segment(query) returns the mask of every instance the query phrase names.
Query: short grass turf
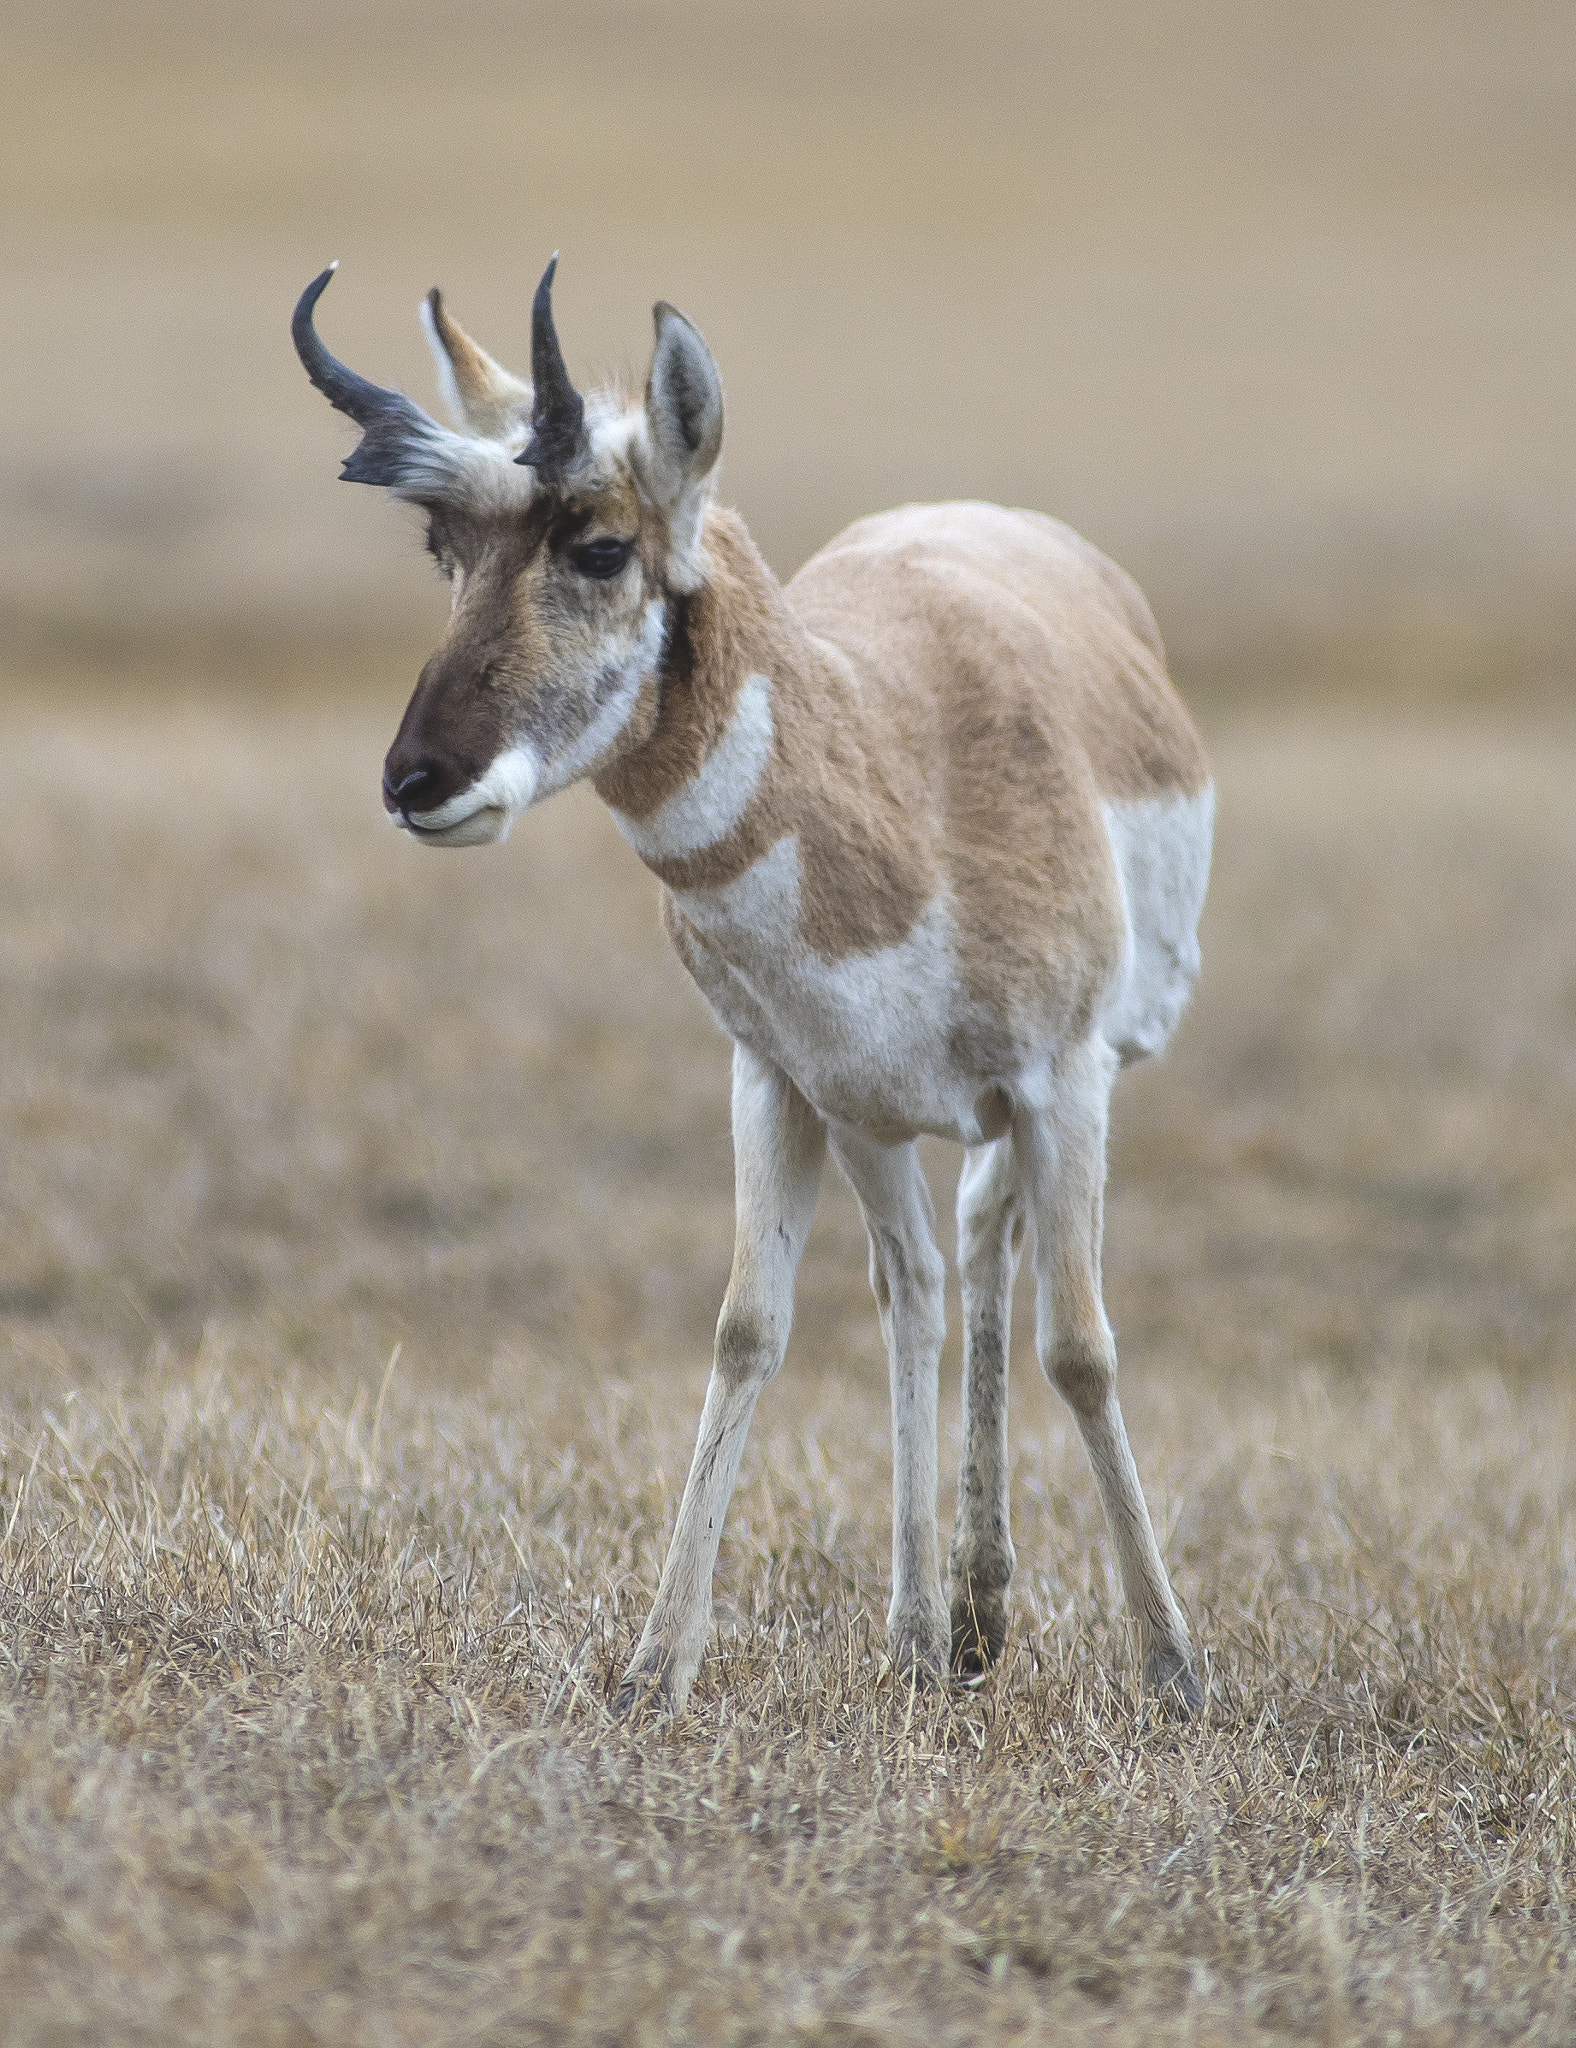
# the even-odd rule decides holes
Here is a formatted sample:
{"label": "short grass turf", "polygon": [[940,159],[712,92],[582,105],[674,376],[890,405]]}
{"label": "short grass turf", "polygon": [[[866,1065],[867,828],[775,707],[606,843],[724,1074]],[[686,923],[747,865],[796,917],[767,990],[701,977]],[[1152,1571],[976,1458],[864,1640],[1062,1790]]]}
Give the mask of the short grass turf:
{"label": "short grass turf", "polygon": [[[1119,1088],[1106,1263],[1130,1426],[1162,1538],[1207,1667],[1208,1711],[1185,1727],[1146,1715],[1082,1448],[1019,1332],[1013,1363],[1014,1608],[1007,1660],[979,1689],[913,1696],[883,1666],[889,1472],[883,1375],[852,1204],[827,1185],[787,1367],[764,1399],[721,1554],[717,1631],[687,1715],[670,1727],[614,1725],[605,1704],[653,1589],[688,1452],[729,1245],[725,1051],[663,951],[650,885],[588,802],[547,807],[500,853],[438,858],[400,843],[376,819],[376,759],[399,707],[255,712],[109,702],[5,709],[16,787],[0,821],[0,1315],[0,2011],[7,2042],[300,2043],[1569,2040],[1576,2028],[1572,1957],[1572,1312],[1576,1283],[1576,858],[1565,807],[1576,750],[1564,727],[1261,713],[1217,725],[1221,843],[1199,999],[1169,1059]],[[956,1335],[944,1369],[947,1460],[956,1447]]]}

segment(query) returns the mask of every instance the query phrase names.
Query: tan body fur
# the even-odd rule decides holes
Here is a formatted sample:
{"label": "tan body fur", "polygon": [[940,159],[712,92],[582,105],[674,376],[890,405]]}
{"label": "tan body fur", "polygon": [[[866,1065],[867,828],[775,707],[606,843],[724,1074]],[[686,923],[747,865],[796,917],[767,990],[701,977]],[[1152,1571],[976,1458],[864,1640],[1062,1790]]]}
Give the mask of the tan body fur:
{"label": "tan body fur", "polygon": [[[906,508],[856,523],[781,588],[736,518],[710,502],[723,413],[717,372],[696,330],[663,305],[643,407],[573,392],[551,326],[549,265],[533,312],[533,388],[503,372],[431,297],[423,314],[458,428],[453,434],[328,358],[309,322],[327,272],[297,308],[296,341],[315,383],[367,430],[345,473],[423,503],[455,601],[449,633],[425,670],[385,767],[385,804],[412,837],[455,846],[499,840],[520,809],[587,775],[663,888],[664,918],[677,950],[733,1043],[737,1241],[695,1453],[656,1600],[618,1697],[682,1710],[709,1633],[716,1548],[756,1399],[783,1361],[795,1278],[828,1149],[861,1200],[891,1372],[894,1448],[892,1656],[905,1673],[979,1672],[1001,1651],[1011,1570],[1006,1453],[1007,1334],[1017,1261],[1032,1246],[1039,1361],[1075,1411],[1101,1491],[1151,1686],[1192,1707],[1200,1698],[1187,1631],[1167,1580],[1124,1431],[1099,1273],[1107,1098],[1119,1065],[1164,1045],[1198,972],[1195,930],[1207,877],[1213,798],[1198,737],[1167,678],[1158,632],[1132,581],[1068,529],[1040,515],[975,504]],[[947,1594],[936,1543],[936,1403],[945,1280],[914,1138],[929,1131],[970,1147],[959,1186],[965,1437]]]}
{"label": "tan body fur", "polygon": [[[745,675],[768,678],[774,743],[742,818],[719,840],[680,857],[647,857],[666,889],[664,918],[681,957],[734,1039],[782,1065],[819,1111],[888,1139],[930,1132],[974,1143],[1005,1128],[1003,1101],[1041,1098],[1055,1046],[1085,1034],[1100,1016],[1129,944],[1123,892],[1101,805],[1200,795],[1209,785],[1201,747],[1167,677],[1148,610],[1129,581],[1064,526],[1034,514],[958,505],[911,508],[859,522],[779,589],[733,516],[713,513],[705,535],[709,580],[688,603],[687,658],[664,674],[661,713],[651,737],[598,775],[595,787],[623,821],[644,822],[696,775],[728,721]],[[904,944],[928,912],[940,911],[938,939],[920,969],[950,953],[951,987],[916,986],[914,1027],[883,1047],[878,1033],[849,1073],[827,1054],[849,1035],[848,977],[794,980],[781,933],[708,912],[708,903],[790,838],[798,848],[796,939],[814,964],[866,957],[887,985],[904,974]]]}

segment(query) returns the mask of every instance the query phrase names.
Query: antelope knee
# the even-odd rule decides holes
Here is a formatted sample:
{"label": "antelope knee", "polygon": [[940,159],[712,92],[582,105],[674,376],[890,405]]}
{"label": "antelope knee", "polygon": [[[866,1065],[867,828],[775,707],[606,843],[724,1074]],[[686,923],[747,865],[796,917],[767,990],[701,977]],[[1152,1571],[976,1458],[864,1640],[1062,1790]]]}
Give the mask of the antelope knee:
{"label": "antelope knee", "polygon": [[939,1346],[944,1337],[946,1268],[939,1252],[932,1246],[899,1237],[880,1235],[872,1230],[870,1248],[870,1284],[883,1316],[897,1308],[915,1320],[922,1342]]}
{"label": "antelope knee", "polygon": [[911,1269],[912,1289],[912,1307],[918,1339],[925,1350],[939,1353],[945,1337],[945,1297],[946,1267],[938,1251],[931,1247],[921,1247],[914,1252]]}
{"label": "antelope knee", "polygon": [[762,1386],[774,1376],[782,1362],[785,1346],[772,1319],[752,1307],[725,1301],[717,1325],[714,1354],[715,1370],[729,1387]]}
{"label": "antelope knee", "polygon": [[1089,1415],[1101,1409],[1115,1386],[1117,1366],[1114,1348],[1109,1339],[1102,1340],[1093,1336],[1071,1336],[1057,1340],[1040,1359],[1046,1376],[1077,1415]]}

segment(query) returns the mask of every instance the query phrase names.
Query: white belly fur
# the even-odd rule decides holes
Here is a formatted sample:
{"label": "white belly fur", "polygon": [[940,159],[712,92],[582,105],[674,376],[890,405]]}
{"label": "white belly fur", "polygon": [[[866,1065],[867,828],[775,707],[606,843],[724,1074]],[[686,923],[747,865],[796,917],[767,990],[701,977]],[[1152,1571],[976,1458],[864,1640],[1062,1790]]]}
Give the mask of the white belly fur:
{"label": "white belly fur", "polygon": [[1209,786],[1196,795],[1178,794],[1102,806],[1127,909],[1129,937],[1123,974],[1114,986],[1102,1015],[1101,1030],[1125,1064],[1160,1051],[1175,1028],[1199,972],[1200,956],[1196,930],[1206,891],[1212,843],[1214,791]]}
{"label": "white belly fur", "polygon": [[[800,937],[799,846],[790,835],[723,889],[672,893],[675,916],[700,941],[683,947],[687,963],[725,1031],[786,1071],[822,1114],[892,1139],[926,1131],[978,1144],[981,1087],[996,1079],[1021,1100],[1037,1100],[1047,1085],[1057,1049],[1029,1029],[1020,1042],[1017,1071],[989,1077],[960,1069],[953,1054],[966,1002],[958,969],[950,901],[938,894],[899,944],[829,962],[813,952]],[[1212,841],[1213,791],[1103,806],[1127,914],[1128,936],[1122,967],[1102,1008],[1099,1028],[1125,1065],[1163,1049],[1189,998],[1201,964],[1196,929],[1206,890]]]}
{"label": "white belly fur", "polygon": [[825,1115],[895,1139],[924,1130],[977,1142],[980,1132],[974,1102],[980,1083],[957,1070],[948,1050],[960,992],[950,906],[944,895],[934,898],[901,943],[828,962],[807,946],[800,935],[800,855],[796,836],[782,839],[731,884],[715,890],[674,891],[671,900],[677,919],[701,942],[683,947],[687,964],[726,1031],[786,1071],[811,1103]]}

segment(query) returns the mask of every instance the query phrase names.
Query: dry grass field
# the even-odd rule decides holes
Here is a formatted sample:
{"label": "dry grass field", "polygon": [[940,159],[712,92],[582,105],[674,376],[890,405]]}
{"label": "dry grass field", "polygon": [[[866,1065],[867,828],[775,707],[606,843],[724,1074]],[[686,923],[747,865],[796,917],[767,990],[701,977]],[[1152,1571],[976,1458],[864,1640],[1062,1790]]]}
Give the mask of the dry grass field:
{"label": "dry grass field", "polygon": [[[508,0],[0,5],[0,760],[0,2041],[4,2048],[514,2048],[1083,2042],[1569,2042],[1576,2038],[1576,964],[1574,10],[1563,0],[960,6],[888,0]],[[413,307],[432,282],[500,357],[522,358],[529,287],[556,246],[564,346],[580,378],[645,362],[650,301],[672,297],[713,342],[729,393],[724,489],[784,573],[852,516],[904,499],[978,494],[1067,516],[1141,577],[1205,726],[1222,798],[1201,992],[1168,1059],[1118,1087],[1105,1265],[1128,1418],[1163,1544],[1207,1666],[1207,1713],[1185,1727],[1145,1715],[1090,1474],[1020,1328],[1013,1359],[1015,1602],[1007,1661],[977,1690],[913,1697],[883,1670],[890,1470],[884,1365],[852,1198],[827,1177],[786,1368],[763,1400],[718,1569],[717,1632],[686,1716],[667,1728],[614,1725],[605,1702],[652,1593],[687,1461],[732,1240],[726,1052],[660,937],[653,887],[584,791],[556,800],[489,855],[413,850],[381,822],[377,768],[444,605],[412,532],[334,472],[350,438],[300,376],[284,333],[295,293],[337,254],[324,336],[360,370],[431,397]],[[957,1448],[956,1295],[942,1429]],[[944,1213],[957,1157],[928,1155]]]}
{"label": "dry grass field", "polygon": [[[526,819],[502,852],[434,855],[395,839],[375,803],[393,697],[330,706],[15,700],[3,712],[12,786],[0,825],[0,1151],[5,1232],[0,1279],[0,2006],[13,2042],[963,2042],[981,2039],[1567,2041],[1576,2026],[1572,1308],[1576,1303],[1576,853],[1566,811],[1576,733],[1557,721],[1232,712],[1208,721],[1223,797],[1202,993],[1169,1059],[1119,1088],[1107,1265],[1132,1430],[1210,1681],[1201,1724],[1151,1724],[1139,1708],[1109,1552],[1077,1435],[1020,1341],[1014,1364],[1016,1599],[1008,1663],[978,1691],[912,1698],[883,1673],[888,1461],[883,1370],[851,1200],[828,1185],[786,1370],[766,1396],[722,1552],[717,1635],[688,1715],[668,1729],[613,1725],[605,1701],[654,1585],[697,1410],[730,1241],[725,1050],[663,947],[652,886],[591,801],[572,794]],[[956,1440],[955,1345],[943,1429]]]}

